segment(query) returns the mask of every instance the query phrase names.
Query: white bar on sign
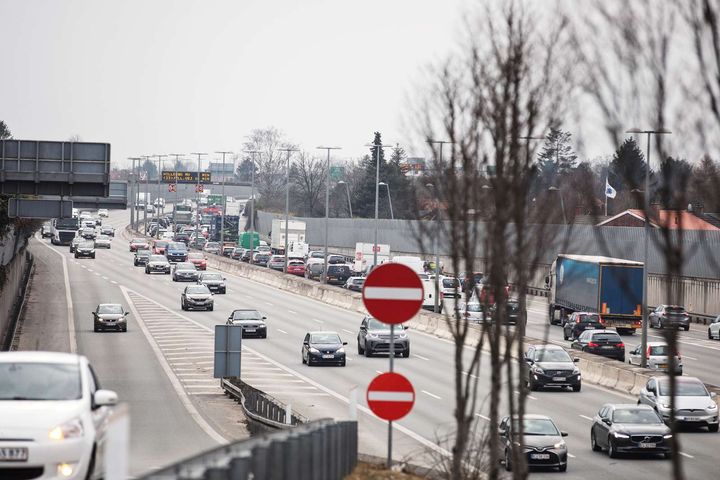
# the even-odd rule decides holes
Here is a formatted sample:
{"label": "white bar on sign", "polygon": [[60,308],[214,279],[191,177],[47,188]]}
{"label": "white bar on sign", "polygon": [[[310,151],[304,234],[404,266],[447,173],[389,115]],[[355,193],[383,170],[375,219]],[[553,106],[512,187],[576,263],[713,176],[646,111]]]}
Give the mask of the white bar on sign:
{"label": "white bar on sign", "polygon": [[387,391],[369,391],[368,394],[368,401],[379,401],[402,402],[410,402],[414,401],[414,394],[411,392]]}
{"label": "white bar on sign", "polygon": [[422,300],[424,295],[423,289],[413,288],[387,287],[370,287],[366,286],[363,292],[364,298],[368,299],[389,300]]}

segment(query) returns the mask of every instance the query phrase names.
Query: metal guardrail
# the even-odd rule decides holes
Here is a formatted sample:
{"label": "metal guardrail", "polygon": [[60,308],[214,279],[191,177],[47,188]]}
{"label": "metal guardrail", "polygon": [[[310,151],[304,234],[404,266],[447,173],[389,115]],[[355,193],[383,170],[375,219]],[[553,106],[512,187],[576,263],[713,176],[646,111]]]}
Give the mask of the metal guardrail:
{"label": "metal guardrail", "polygon": [[278,480],[285,479],[308,480],[340,480],[353,471],[357,463],[358,451],[357,422],[322,419],[287,430],[277,431],[257,437],[253,437],[216,448],[143,476],[138,480]]}
{"label": "metal guardrail", "polygon": [[[256,421],[273,428],[284,429],[292,428],[301,424],[306,424],[309,420],[300,414],[292,413],[288,407],[271,396],[255,388],[239,379],[224,378],[221,383],[223,389],[241,405],[247,416]],[[288,413],[290,413],[290,421],[288,421]]]}

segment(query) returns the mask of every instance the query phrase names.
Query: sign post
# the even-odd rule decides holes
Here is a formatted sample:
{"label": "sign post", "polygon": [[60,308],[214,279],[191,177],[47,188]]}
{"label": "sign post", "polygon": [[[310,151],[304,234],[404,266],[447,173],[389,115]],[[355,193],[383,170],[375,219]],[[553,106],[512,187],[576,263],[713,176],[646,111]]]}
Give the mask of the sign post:
{"label": "sign post", "polygon": [[[376,378],[368,388],[368,403],[372,410],[371,399],[371,388],[376,381],[385,376],[391,380],[381,380],[376,391],[381,393],[379,398],[377,393],[372,394],[380,406],[388,401],[381,399],[389,392],[381,388],[388,388],[390,392],[394,391],[395,383],[403,385],[399,389],[405,388],[401,403],[408,409],[394,419],[393,415],[383,416],[373,410],[380,417],[388,420],[388,447],[387,464],[389,469],[392,465],[392,421],[402,417],[409,412],[414,402],[414,391],[410,382],[401,375],[393,373],[395,351],[394,344],[394,326],[409,320],[417,314],[421,307],[424,297],[423,284],[416,272],[403,264],[387,263],[375,267],[368,276],[364,284],[362,292],[363,302],[370,315],[379,321],[390,325],[389,372]],[[412,393],[412,398],[408,405],[407,396],[408,384]],[[389,396],[396,399],[395,393]],[[399,400],[388,400],[392,403]]]}

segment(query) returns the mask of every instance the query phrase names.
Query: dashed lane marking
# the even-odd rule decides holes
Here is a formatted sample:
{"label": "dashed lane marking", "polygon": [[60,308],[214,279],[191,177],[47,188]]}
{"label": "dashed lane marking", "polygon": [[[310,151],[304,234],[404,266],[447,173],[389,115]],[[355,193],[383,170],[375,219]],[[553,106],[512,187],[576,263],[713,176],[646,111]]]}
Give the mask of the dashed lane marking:
{"label": "dashed lane marking", "polygon": [[429,361],[430,359],[421,355],[415,354],[413,356],[420,359],[425,361]]}
{"label": "dashed lane marking", "polygon": [[289,333],[287,332],[286,331],[281,329],[277,329],[280,333],[287,334]]}
{"label": "dashed lane marking", "polygon": [[490,421],[490,418],[484,415],[477,413],[474,415],[486,421]]}
{"label": "dashed lane marking", "polygon": [[580,415],[578,416],[589,421],[594,421],[593,418],[583,415]]}
{"label": "dashed lane marking", "polygon": [[421,392],[431,397],[436,399],[441,400],[441,397],[434,394],[425,390],[421,390]]}

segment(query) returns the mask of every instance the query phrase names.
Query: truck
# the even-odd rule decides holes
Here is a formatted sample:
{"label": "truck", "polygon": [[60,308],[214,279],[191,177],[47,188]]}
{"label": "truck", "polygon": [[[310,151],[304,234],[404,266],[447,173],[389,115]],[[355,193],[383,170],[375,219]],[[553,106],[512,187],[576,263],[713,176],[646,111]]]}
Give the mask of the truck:
{"label": "truck", "polygon": [[[285,219],[275,219],[272,220],[271,239],[271,249],[274,254],[284,254],[285,244]],[[295,220],[288,220],[288,244],[291,242],[305,242],[306,228],[306,222]]]}
{"label": "truck", "polygon": [[143,192],[141,192],[137,194],[137,199],[136,208],[141,209],[145,209],[146,205],[148,205],[150,202],[151,197],[149,193]]}
{"label": "truck", "polygon": [[553,262],[549,273],[545,278],[546,285],[549,289],[548,302],[550,324],[562,323],[567,316],[574,312],[584,312],[599,313],[607,328],[612,327],[622,334],[632,334],[641,327],[642,317],[642,304],[644,264],[640,262],[601,256],[559,254]]}
{"label": "truck", "polygon": [[224,227],[224,232],[223,241],[230,242],[237,242],[239,234],[239,216],[225,216],[223,221],[222,215],[217,215],[213,217],[210,232],[209,239],[213,241],[220,241],[221,237],[221,227]]}
{"label": "truck", "polygon": [[178,204],[174,206],[173,215],[173,222],[176,226],[181,225],[186,225],[191,223],[193,219],[192,211],[190,206],[185,204]]}
{"label": "truck", "polygon": [[257,248],[260,244],[259,232],[241,232],[239,240],[239,245],[244,248],[251,248],[251,242],[253,249]]}
{"label": "truck", "polygon": [[79,219],[75,216],[70,218],[57,218],[52,220],[50,229],[51,237],[51,243],[54,245],[70,245],[77,234],[80,227]]}
{"label": "truck", "polygon": [[293,258],[300,259],[304,260],[309,252],[309,245],[306,243],[293,241],[288,243],[288,259]]}
{"label": "truck", "polygon": [[[362,273],[367,273],[374,265],[374,252],[375,244],[358,242],[355,248],[355,257],[353,269],[355,272]],[[377,244],[377,263],[381,264],[390,260],[390,245],[384,244]]]}

